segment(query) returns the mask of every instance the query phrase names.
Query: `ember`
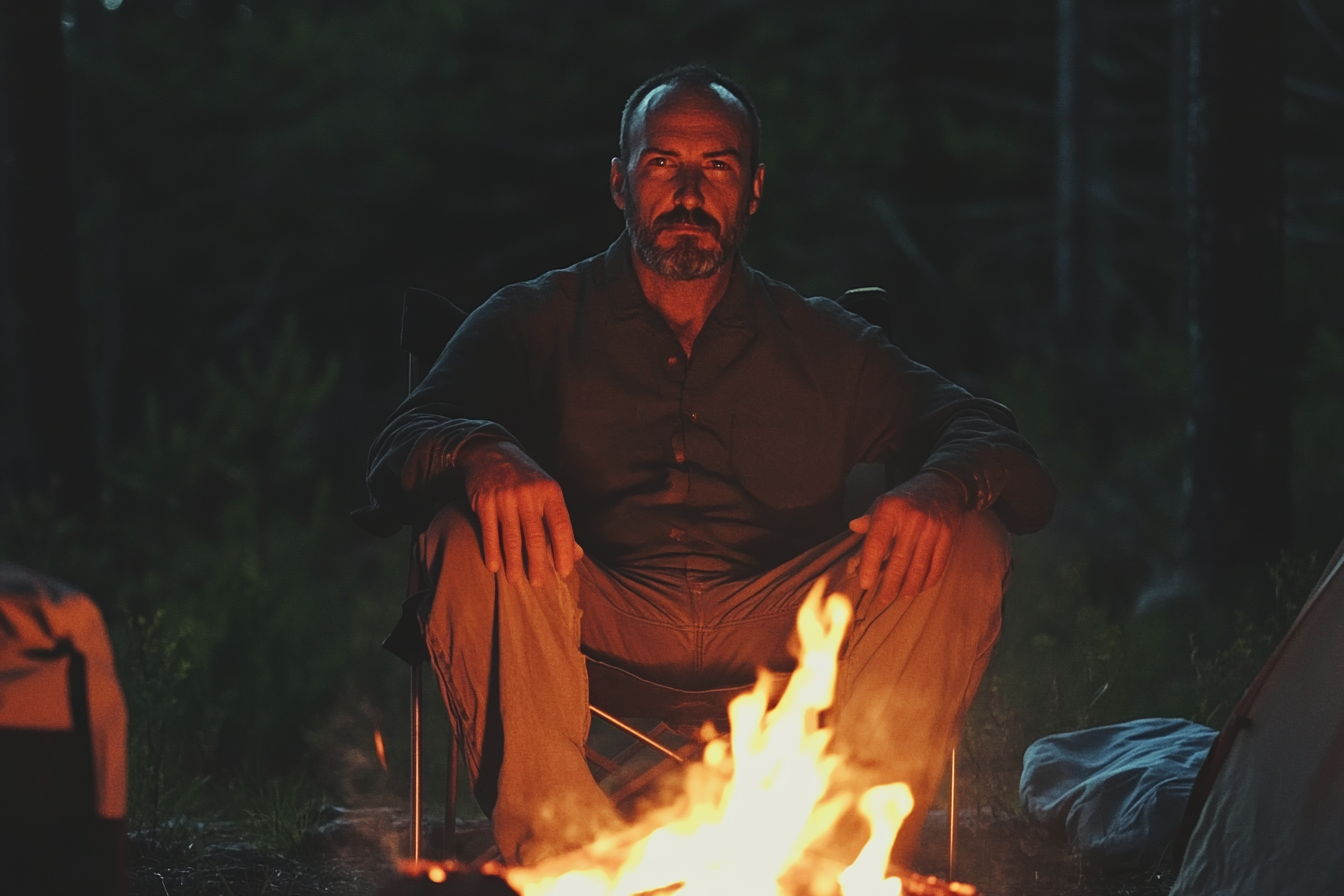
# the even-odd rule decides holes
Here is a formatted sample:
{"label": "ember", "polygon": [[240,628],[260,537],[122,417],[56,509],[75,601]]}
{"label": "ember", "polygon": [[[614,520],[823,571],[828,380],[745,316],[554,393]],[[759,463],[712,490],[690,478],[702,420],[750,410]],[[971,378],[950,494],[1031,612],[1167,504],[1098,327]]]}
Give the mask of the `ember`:
{"label": "ember", "polygon": [[487,896],[518,896],[500,873],[502,869],[492,863],[479,870],[471,869],[453,864],[421,861],[403,863],[399,877],[380,890],[379,896]]}

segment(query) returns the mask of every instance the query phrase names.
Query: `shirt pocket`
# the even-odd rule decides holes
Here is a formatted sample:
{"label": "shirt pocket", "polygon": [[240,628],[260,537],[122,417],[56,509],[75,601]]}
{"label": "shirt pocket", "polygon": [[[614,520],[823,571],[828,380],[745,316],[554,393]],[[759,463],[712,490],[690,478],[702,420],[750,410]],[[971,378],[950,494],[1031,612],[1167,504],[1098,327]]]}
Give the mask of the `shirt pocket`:
{"label": "shirt pocket", "polygon": [[745,490],[753,497],[775,510],[789,510],[818,505],[834,498],[843,487],[844,431],[832,421],[809,419],[807,415],[787,414],[778,409],[750,408],[734,414],[731,439],[731,461],[734,471]]}

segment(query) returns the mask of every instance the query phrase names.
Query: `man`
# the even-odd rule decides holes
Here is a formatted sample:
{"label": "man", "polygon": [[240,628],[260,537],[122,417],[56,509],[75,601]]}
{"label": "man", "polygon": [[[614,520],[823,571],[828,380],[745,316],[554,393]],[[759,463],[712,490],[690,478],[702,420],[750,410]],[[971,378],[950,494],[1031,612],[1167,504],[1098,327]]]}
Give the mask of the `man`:
{"label": "man", "polygon": [[[794,665],[787,646],[797,608],[812,582],[823,575],[856,605],[855,620],[843,651],[833,725],[858,786],[904,779],[916,794],[916,810],[896,850],[906,860],[995,641],[1008,558],[1006,531],[1038,530],[1053,512],[1054,484],[1001,405],[974,397],[902,355],[879,331],[825,299],[806,299],[746,266],[737,249],[763,192],[759,121],[751,101],[734,82],[704,67],[683,67],[653,78],[632,94],[622,118],[620,154],[610,165],[611,198],[625,213],[626,231],[604,254],[497,293],[468,319],[420,386],[399,408],[372,449],[369,486],[381,512],[432,520],[417,544],[424,573],[433,586],[424,612],[425,638],[478,796],[506,860],[527,863],[578,844],[615,819],[583,760],[588,721],[584,653],[660,684],[693,690],[751,683],[758,667],[785,672]],[[901,482],[846,528],[841,512],[842,483],[857,462],[889,463]]]}

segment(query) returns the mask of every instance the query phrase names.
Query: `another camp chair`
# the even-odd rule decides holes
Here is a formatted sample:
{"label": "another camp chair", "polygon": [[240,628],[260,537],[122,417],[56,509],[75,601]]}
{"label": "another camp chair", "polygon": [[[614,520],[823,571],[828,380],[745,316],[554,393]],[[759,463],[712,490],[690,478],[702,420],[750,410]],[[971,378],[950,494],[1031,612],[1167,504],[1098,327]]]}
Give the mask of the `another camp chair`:
{"label": "another camp chair", "polygon": [[[731,687],[691,692],[660,685],[590,657],[587,661],[591,712],[635,740],[631,747],[607,757],[589,745],[585,751],[599,778],[617,773],[637,748],[646,747],[661,753],[661,761],[624,782],[608,795],[617,803],[641,789],[673,763],[683,763],[701,747],[692,735],[707,721],[726,731],[728,703],[748,687]],[[410,666],[409,752],[410,854],[413,861],[420,860],[422,845],[422,746],[423,666],[428,657],[419,622],[419,609],[430,584],[422,581],[418,562],[412,557],[402,615],[382,645]],[[427,290],[411,288],[404,293],[400,345],[408,354],[408,392],[414,390],[467,316],[450,301]],[[846,291],[838,303],[892,335],[889,303],[885,290],[873,287]],[[457,784],[457,748],[451,726],[448,734],[443,853],[446,858],[455,855]],[[879,468],[852,475],[850,483],[870,499],[889,485],[889,472]],[[949,809],[949,877],[955,865],[956,751],[952,753],[952,800]],[[651,730],[642,730],[624,719],[659,719]],[[674,748],[664,743],[669,733],[679,734],[684,743]],[[777,676],[773,687],[778,694],[788,676]],[[868,503],[860,495],[855,506]]]}

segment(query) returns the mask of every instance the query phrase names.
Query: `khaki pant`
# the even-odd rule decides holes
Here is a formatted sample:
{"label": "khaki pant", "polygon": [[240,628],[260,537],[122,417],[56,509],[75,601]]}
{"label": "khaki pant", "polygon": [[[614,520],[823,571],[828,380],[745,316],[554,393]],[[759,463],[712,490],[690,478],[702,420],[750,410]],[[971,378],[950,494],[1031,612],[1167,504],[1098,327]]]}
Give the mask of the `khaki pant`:
{"label": "khaki pant", "polygon": [[771,571],[748,579],[694,571],[608,568],[585,556],[566,580],[553,574],[542,586],[514,585],[485,569],[475,515],[450,505],[438,514],[418,544],[427,580],[436,583],[425,623],[427,645],[480,805],[492,818],[497,843],[506,861],[528,863],[581,844],[617,819],[583,758],[589,722],[585,653],[656,682],[688,690],[752,683],[758,666],[785,672],[795,665],[788,648],[797,610],[813,582],[823,576],[855,604],[855,620],[842,650],[833,719],[836,748],[847,757],[853,787],[903,780],[911,786],[916,804],[893,853],[898,862],[907,862],[1000,629],[1000,608],[1010,562],[1007,532],[992,511],[969,515],[958,533],[946,574],[935,587],[879,608],[856,584],[861,536],[847,532]]}

